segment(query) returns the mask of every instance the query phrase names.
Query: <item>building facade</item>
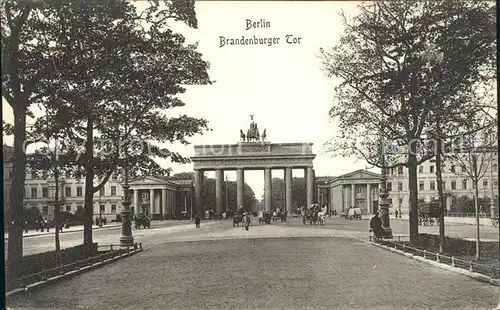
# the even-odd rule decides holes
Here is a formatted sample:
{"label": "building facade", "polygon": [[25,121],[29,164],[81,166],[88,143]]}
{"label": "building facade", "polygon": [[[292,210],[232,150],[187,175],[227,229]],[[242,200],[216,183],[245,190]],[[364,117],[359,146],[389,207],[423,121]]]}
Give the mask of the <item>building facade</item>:
{"label": "building facade", "polygon": [[[474,185],[472,181],[467,175],[466,171],[467,167],[460,166],[446,163],[442,169],[443,187],[444,194],[446,198],[446,207],[448,211],[457,197],[464,196],[473,197],[474,193]],[[404,167],[397,167],[389,171],[388,179],[389,199],[393,209],[399,209],[404,213],[408,214],[409,206],[409,189],[408,168]],[[428,161],[418,166],[417,171],[419,201],[428,202],[438,197],[436,178],[436,171],[435,163]],[[479,197],[498,197],[499,192],[498,183],[498,168],[497,159],[495,156],[491,162],[484,163],[484,175],[480,180],[478,185],[479,193]]]}
{"label": "building facade", "polygon": [[[129,182],[130,186],[131,207],[136,215],[142,210],[155,219],[166,218],[184,218],[192,206],[191,200],[193,189],[193,182],[189,180],[169,180],[150,177],[143,177]],[[39,209],[43,216],[49,220],[54,219],[55,180],[44,171],[28,170],[26,176],[24,191],[24,208],[30,208],[35,207]],[[109,221],[114,220],[121,214],[123,198],[122,178],[114,173],[99,192],[94,193],[93,206],[93,215],[104,217]],[[78,179],[71,176],[69,172],[63,172],[59,179],[59,196],[60,210],[74,214],[84,206],[85,183],[84,179]],[[8,205],[8,196],[4,195],[4,206]],[[10,192],[5,186],[9,180],[4,181],[4,192]],[[99,184],[100,180],[96,177],[94,184]],[[153,196],[153,204],[148,198]],[[4,164],[4,176],[6,174]]]}
{"label": "building facade", "polygon": [[378,209],[378,191],[380,180],[380,175],[375,173],[364,170],[358,170],[350,173],[335,177],[320,177],[316,178],[317,196],[318,203],[322,206],[326,206],[329,213],[335,210],[341,212],[353,207],[361,209],[362,214],[371,214]]}

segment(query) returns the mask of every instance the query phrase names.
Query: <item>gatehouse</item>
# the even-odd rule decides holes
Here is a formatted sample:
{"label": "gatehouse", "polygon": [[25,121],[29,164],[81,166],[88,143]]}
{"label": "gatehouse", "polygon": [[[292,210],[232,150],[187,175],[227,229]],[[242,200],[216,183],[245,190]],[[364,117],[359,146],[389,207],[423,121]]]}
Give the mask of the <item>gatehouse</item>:
{"label": "gatehouse", "polygon": [[237,171],[237,207],[242,206],[244,202],[244,176],[246,170],[264,170],[264,198],[266,211],[271,211],[273,207],[272,196],[272,171],[278,169],[284,170],[285,192],[285,209],[290,213],[292,209],[292,179],[293,169],[303,169],[306,182],[307,205],[313,204],[314,192],[314,178],[313,161],[316,155],[312,151],[312,143],[272,143],[266,140],[266,130],[261,134],[251,115],[252,121],[246,135],[240,130],[241,142],[234,144],[199,145],[194,146],[195,155],[191,158],[194,165],[194,173],[195,177],[194,184],[195,195],[194,204],[198,214],[204,214],[204,205],[202,199],[202,189],[205,171],[215,171],[216,185],[216,213],[221,215],[224,211],[223,196],[223,176],[225,171]]}

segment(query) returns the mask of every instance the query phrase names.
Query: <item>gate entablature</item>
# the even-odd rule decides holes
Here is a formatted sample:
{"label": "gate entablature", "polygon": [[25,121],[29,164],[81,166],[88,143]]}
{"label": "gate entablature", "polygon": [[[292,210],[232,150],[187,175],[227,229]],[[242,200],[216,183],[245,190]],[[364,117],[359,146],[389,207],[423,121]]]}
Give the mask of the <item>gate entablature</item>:
{"label": "gate entablature", "polygon": [[212,170],[221,169],[225,170],[244,169],[252,170],[270,168],[302,168],[313,167],[313,161],[316,155],[312,151],[312,143],[281,143],[259,142],[241,142],[237,144],[201,145],[195,145],[195,154],[191,159],[194,164],[194,170]]}

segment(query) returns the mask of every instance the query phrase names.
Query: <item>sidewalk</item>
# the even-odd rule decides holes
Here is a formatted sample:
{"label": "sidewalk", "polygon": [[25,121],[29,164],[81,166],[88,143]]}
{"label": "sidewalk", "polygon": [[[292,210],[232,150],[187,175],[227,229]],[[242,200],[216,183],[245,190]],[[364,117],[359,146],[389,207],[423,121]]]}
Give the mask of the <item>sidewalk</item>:
{"label": "sidewalk", "polygon": [[[28,230],[28,233],[23,233],[24,238],[37,236],[44,235],[54,235],[55,233],[55,228],[50,228],[49,232],[48,233],[45,229],[43,232],[34,230],[35,229]],[[71,227],[67,229],[63,228],[62,232],[59,233],[65,233],[83,231],[83,225],[78,225],[76,226],[71,226]],[[111,223],[113,224],[108,224],[101,227],[97,225],[93,225],[93,230],[112,228],[116,227],[121,226],[121,223]],[[8,240],[8,233],[4,233],[4,240]]]}

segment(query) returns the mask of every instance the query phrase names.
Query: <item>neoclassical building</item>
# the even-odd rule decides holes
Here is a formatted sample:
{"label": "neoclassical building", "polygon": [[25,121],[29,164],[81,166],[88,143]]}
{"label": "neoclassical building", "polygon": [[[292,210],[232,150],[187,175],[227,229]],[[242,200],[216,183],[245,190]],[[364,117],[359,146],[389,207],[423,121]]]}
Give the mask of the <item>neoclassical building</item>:
{"label": "neoclassical building", "polygon": [[171,180],[147,176],[130,181],[130,189],[132,200],[132,207],[135,215],[138,215],[141,211],[155,219],[178,219],[190,217],[193,211],[193,181],[189,180]]}
{"label": "neoclassical building", "polygon": [[380,182],[380,175],[366,170],[358,170],[350,173],[335,177],[320,177],[316,178],[317,196],[318,203],[322,206],[326,206],[329,213],[335,210],[341,212],[351,207],[361,208],[362,214],[371,214],[378,209],[378,190]]}

